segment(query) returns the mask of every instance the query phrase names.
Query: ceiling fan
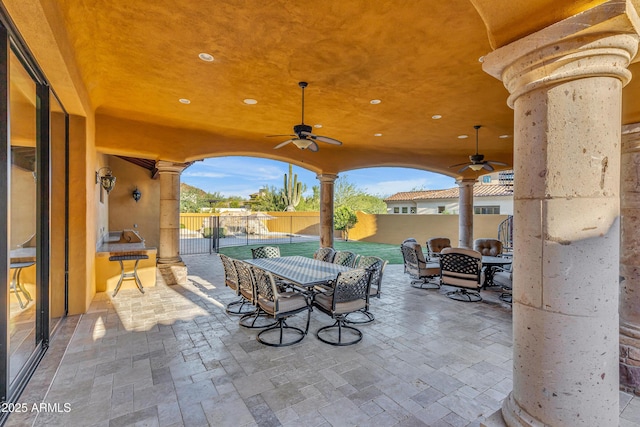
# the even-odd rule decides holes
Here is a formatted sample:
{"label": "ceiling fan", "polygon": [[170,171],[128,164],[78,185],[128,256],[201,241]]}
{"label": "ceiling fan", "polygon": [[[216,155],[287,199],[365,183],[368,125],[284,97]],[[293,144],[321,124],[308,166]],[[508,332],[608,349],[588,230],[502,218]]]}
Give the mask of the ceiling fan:
{"label": "ceiling fan", "polygon": [[484,155],[478,153],[478,132],[481,126],[482,125],[475,125],[474,128],[476,131],[476,154],[469,156],[470,162],[461,163],[450,166],[450,168],[465,165],[457,172],[460,173],[468,169],[472,169],[474,171],[479,171],[482,169],[489,171],[493,171],[494,169],[493,165],[504,166],[508,164],[501,162],[489,160],[484,160]]}
{"label": "ceiling fan", "polygon": [[342,145],[342,142],[338,140],[324,136],[316,135],[312,133],[312,127],[308,125],[304,124],[304,90],[308,84],[307,82],[299,82],[298,84],[302,91],[302,117],[301,124],[295,125],[293,129],[294,134],[280,135],[268,135],[268,137],[278,137],[287,136],[294,137],[275,146],[274,149],[278,149],[290,143],[292,143],[302,150],[307,149],[313,152],[317,152],[319,148],[316,141],[320,141],[326,143],[336,145]]}

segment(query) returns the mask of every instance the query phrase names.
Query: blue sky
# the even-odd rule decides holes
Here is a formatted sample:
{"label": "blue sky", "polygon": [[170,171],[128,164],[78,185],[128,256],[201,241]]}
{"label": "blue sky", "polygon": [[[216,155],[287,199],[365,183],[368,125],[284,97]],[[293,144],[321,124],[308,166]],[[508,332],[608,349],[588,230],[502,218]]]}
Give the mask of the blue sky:
{"label": "blue sky", "polygon": [[[247,198],[264,186],[282,187],[284,174],[288,172],[288,163],[268,159],[244,157],[218,157],[196,162],[184,171],[181,176],[181,181],[211,193],[218,192],[226,196],[239,196]],[[456,185],[454,179],[443,175],[415,169],[379,167],[348,171],[339,175],[347,177],[348,181],[370,194],[377,195],[385,197],[400,191],[409,191],[416,188],[420,188],[432,190],[450,188]],[[306,184],[309,195],[313,185],[320,185],[314,173],[294,165],[293,172],[298,174],[298,180]]]}

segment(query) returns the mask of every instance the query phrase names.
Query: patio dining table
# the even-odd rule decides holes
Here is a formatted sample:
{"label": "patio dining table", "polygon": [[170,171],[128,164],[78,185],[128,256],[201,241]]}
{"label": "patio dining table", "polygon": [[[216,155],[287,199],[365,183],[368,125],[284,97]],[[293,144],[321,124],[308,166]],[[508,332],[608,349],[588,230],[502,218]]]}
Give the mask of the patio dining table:
{"label": "patio dining table", "polygon": [[323,284],[335,279],[340,272],[348,271],[353,268],[301,256],[287,256],[283,257],[248,259],[244,261],[254,266],[270,272],[279,278],[304,288],[312,288],[317,285]]}

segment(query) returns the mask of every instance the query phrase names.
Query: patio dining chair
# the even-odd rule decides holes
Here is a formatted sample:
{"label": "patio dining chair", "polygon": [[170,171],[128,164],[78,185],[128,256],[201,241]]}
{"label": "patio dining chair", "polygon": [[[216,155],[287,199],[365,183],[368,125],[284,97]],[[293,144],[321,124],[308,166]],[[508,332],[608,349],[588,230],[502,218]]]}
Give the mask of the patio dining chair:
{"label": "patio dining chair", "polygon": [[355,253],[350,251],[336,251],[332,263],[337,264],[349,267],[354,267],[359,256]]}
{"label": "patio dining chair", "polygon": [[334,257],[336,252],[334,248],[328,247],[321,247],[315,251],[313,257],[314,259],[323,261],[328,262],[333,262]]}
{"label": "patio dining chair", "polygon": [[[276,347],[280,347],[292,345],[302,341],[307,334],[309,328],[311,308],[307,299],[302,293],[294,291],[281,292],[273,276],[270,272],[260,269],[255,269],[255,277],[257,288],[257,302],[260,308],[270,317],[275,319],[274,325],[262,331],[256,336],[256,340],[265,345]],[[287,324],[287,320],[292,316],[303,311],[307,311],[306,326],[304,330],[298,327]],[[277,341],[268,338],[274,335],[278,335]]]}
{"label": "patio dining chair", "polygon": [[254,310],[246,313],[240,318],[239,322],[240,326],[247,328],[265,328],[273,326],[275,322],[269,322],[265,323],[264,321],[257,323],[260,318],[264,319],[267,314],[257,303],[257,287],[253,267],[249,264],[241,260],[233,260],[235,265],[238,277],[238,285],[241,296],[253,306]]}
{"label": "patio dining chair", "polygon": [[[340,273],[332,284],[331,291],[315,294],[312,305],[335,320],[333,324],[320,328],[316,333],[316,337],[321,341],[336,346],[345,346],[355,344],[362,340],[362,332],[355,327],[347,325],[346,317],[351,313],[365,309],[369,293],[371,270],[360,268]],[[350,339],[345,340],[344,335],[351,335]]]}
{"label": "patio dining chair", "polygon": [[447,297],[458,301],[477,302],[482,300],[480,290],[484,281],[484,275],[482,271],[482,255],[477,251],[465,248],[445,248],[440,255],[440,271],[441,285],[446,285],[459,288],[458,290],[446,292]]}
{"label": "patio dining chair", "polygon": [[257,248],[251,249],[253,259],[264,258],[271,258],[280,257],[280,248],[277,246],[262,246]]}
{"label": "patio dining chair", "polygon": [[[222,262],[225,276],[225,285],[234,291],[234,292],[239,298],[239,299],[230,303],[225,307],[225,311],[229,314],[236,315],[244,315],[248,313],[252,313],[254,311],[251,302],[241,295],[239,284],[238,273],[233,259],[223,254],[218,254]],[[249,310],[244,310],[245,306],[249,307]],[[240,307],[233,308],[237,306]]]}
{"label": "patio dining chair", "polygon": [[357,261],[356,268],[362,268],[367,269],[371,272],[369,291],[366,301],[366,307],[356,312],[350,313],[347,318],[347,323],[360,324],[364,324],[371,323],[376,317],[369,311],[370,299],[372,297],[380,298],[381,292],[381,283],[384,271],[388,263],[388,261],[376,256],[360,256]]}
{"label": "patio dining chair", "polygon": [[440,275],[440,267],[439,263],[426,261],[420,244],[414,241],[409,241],[401,245],[401,249],[404,261],[404,270],[412,279],[410,284],[414,287],[424,289],[436,289],[440,287],[439,283],[432,280]]}

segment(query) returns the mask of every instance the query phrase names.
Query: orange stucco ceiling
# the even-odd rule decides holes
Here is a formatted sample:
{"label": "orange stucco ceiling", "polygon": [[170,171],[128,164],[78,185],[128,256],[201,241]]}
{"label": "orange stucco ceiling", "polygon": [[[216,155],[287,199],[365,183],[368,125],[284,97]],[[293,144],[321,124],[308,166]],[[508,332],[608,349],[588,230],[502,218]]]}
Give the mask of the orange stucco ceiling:
{"label": "orange stucco ceiling", "polygon": [[[499,135],[513,135],[513,112],[506,105],[507,92],[501,82],[483,72],[479,58],[499,46],[603,1],[554,1],[464,0],[400,2],[390,0],[270,1],[188,1],[156,0],[151,2],[115,0],[41,2],[37,0],[3,0],[45,70],[66,105],[94,109],[96,116],[96,148],[108,153],[186,162],[209,156],[237,154],[274,158],[292,162],[319,172],[337,172],[369,166],[413,166],[455,176],[457,170],[449,165],[466,161],[475,150],[474,125],[480,123],[480,152],[490,159],[511,163],[513,138],[499,139]],[[266,135],[290,133],[301,117],[299,80],[310,82],[305,94],[305,123],[323,125],[314,132],[341,140],[345,145],[338,147],[320,143],[320,153],[299,150],[291,144],[276,151],[272,148],[287,137],[267,139]],[[640,121],[640,109],[625,97],[625,123]],[[202,51],[214,56],[214,62],[204,62],[197,57]],[[257,105],[244,105],[244,98],[256,98]],[[180,104],[179,98],[190,98],[190,105]],[[371,99],[381,99],[381,104],[371,105]],[[633,81],[624,93],[635,89]],[[468,133],[469,139],[456,138]]]}

